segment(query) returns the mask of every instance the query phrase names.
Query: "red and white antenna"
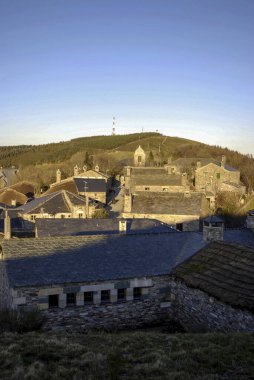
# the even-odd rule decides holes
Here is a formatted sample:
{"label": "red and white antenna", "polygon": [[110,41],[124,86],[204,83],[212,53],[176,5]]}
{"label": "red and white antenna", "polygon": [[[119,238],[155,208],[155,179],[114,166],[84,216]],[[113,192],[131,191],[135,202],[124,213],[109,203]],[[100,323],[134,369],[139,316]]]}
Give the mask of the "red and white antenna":
{"label": "red and white antenna", "polygon": [[112,130],[112,135],[115,135],[116,134],[116,130],[115,125],[116,124],[115,121],[115,117],[113,117]]}

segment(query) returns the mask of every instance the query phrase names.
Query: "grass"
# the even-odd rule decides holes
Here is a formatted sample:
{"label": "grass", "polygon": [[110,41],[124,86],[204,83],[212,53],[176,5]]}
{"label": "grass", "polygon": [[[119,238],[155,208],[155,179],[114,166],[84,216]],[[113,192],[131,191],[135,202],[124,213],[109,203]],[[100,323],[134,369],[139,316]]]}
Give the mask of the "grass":
{"label": "grass", "polygon": [[179,380],[216,380],[220,379],[245,380],[254,378],[254,337],[250,334],[172,334],[153,332],[125,332],[121,333],[99,333],[77,334],[30,333],[22,334],[5,333],[0,336],[0,379],[26,380],[41,379],[105,380],[117,380],[121,379],[128,380],[158,379]]}

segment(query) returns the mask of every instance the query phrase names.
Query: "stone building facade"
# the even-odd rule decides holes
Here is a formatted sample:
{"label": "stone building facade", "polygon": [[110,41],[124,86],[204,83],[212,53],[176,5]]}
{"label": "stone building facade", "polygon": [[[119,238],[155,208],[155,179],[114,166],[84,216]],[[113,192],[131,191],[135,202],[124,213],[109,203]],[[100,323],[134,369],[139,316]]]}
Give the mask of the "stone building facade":
{"label": "stone building facade", "polygon": [[146,166],[146,156],[145,151],[141,148],[140,144],[139,147],[135,150],[134,155],[134,166],[137,166],[142,167]]}

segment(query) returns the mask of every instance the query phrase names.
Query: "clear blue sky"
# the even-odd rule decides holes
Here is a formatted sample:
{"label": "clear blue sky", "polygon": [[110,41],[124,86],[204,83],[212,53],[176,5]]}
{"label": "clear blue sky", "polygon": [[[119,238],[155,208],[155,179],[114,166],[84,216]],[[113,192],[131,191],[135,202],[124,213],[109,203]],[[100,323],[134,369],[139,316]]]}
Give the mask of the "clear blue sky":
{"label": "clear blue sky", "polygon": [[212,144],[227,146],[245,153],[254,153],[254,0],[45,0],[0,0],[0,145],[33,144],[66,140],[76,137],[99,134],[111,134],[112,116],[116,117],[118,133],[159,130],[163,134],[189,138]]}

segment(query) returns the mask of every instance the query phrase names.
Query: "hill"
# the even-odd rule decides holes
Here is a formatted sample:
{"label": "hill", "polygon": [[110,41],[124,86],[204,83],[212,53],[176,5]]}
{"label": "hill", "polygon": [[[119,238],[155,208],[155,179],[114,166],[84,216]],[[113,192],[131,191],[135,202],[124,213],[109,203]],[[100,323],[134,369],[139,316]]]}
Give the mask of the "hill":
{"label": "hill", "polygon": [[124,135],[83,137],[64,142],[54,143],[35,146],[20,146],[0,147],[0,166],[6,167],[14,165],[20,169],[20,179],[27,180],[37,183],[38,188],[45,186],[54,181],[55,177],[55,171],[60,167],[63,173],[63,178],[71,175],[76,164],[81,167],[85,164],[89,167],[99,164],[101,170],[108,170],[115,174],[120,172],[123,165],[131,164],[134,150],[140,145],[146,150],[152,164],[159,165],[166,163],[169,157],[177,158],[180,157],[205,157],[220,158],[222,154],[227,156],[227,162],[241,171],[241,179],[250,191],[254,188],[254,159],[250,156],[241,154],[238,152],[216,146],[210,146],[196,141],[175,137],[166,136],[156,133],[150,133],[140,133]]}
{"label": "hill", "polygon": [[38,379],[43,380],[64,379],[119,380],[146,380],[153,379],[162,380],[166,379],[197,380],[205,379],[210,380],[225,380],[238,379],[245,380],[253,378],[254,374],[253,352],[254,346],[254,337],[250,334],[173,334],[154,332],[124,332],[120,333],[57,334],[49,333],[35,333],[19,334],[7,333],[1,334],[0,344],[1,360],[0,358],[1,379]]}

